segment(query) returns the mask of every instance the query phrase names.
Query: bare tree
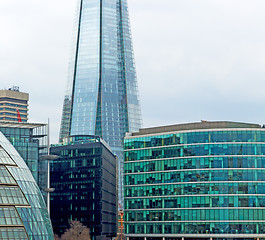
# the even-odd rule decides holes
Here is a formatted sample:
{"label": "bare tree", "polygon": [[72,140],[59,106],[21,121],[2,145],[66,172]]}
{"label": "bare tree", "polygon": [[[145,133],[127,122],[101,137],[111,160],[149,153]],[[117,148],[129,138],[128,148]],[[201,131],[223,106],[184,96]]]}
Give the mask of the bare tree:
{"label": "bare tree", "polygon": [[54,240],[60,240],[61,239],[56,233],[54,236]]}
{"label": "bare tree", "polygon": [[89,233],[89,229],[80,222],[78,221],[71,221],[70,224],[70,228],[66,230],[64,234],[63,234],[60,239],[58,236],[54,236],[57,237],[54,239],[69,240],[91,240]]}

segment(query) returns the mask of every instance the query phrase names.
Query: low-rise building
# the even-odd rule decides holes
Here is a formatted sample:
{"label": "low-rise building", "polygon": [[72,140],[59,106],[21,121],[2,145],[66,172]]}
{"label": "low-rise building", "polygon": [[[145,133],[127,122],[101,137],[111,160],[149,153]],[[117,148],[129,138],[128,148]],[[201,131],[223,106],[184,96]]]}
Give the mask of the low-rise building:
{"label": "low-rise building", "polygon": [[141,240],[210,239],[254,239],[265,238],[265,129],[257,124],[253,124],[230,122],[204,122],[142,129],[138,132],[127,134],[124,141],[125,199],[125,233],[128,240]]}
{"label": "low-rise building", "polygon": [[46,195],[45,188],[47,188],[47,161],[41,160],[41,156],[47,154],[48,150],[47,135],[48,129],[47,124],[33,123],[23,123],[14,122],[0,121],[0,132],[2,132],[16,149],[23,159],[29,168],[43,195],[46,202]]}

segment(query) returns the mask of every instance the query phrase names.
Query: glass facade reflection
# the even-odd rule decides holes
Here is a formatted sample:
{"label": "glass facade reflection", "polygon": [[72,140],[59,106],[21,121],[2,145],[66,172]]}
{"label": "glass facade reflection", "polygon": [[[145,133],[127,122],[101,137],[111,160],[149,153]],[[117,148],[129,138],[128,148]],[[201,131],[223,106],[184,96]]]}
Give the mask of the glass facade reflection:
{"label": "glass facade reflection", "polygon": [[116,158],[101,138],[93,136],[75,136],[64,139],[64,143],[57,145],[51,146],[51,153],[59,156],[58,159],[51,161],[51,185],[56,189],[51,195],[51,218],[55,233],[61,236],[69,226],[69,220],[75,220],[79,221],[90,229],[91,240],[102,239],[109,239],[116,236],[117,227],[116,226],[117,199],[116,178]]}
{"label": "glass facade reflection", "polygon": [[4,122],[0,122],[0,132],[2,132],[19,153],[29,168],[34,178],[38,185],[45,200],[46,200],[47,194],[44,189],[47,187],[47,160],[40,161],[40,156],[47,154],[47,124],[18,123]]}
{"label": "glass facade reflection", "polygon": [[45,203],[36,182],[24,161],[16,150],[2,133],[0,133],[0,239],[13,240],[19,239],[20,240],[53,240],[53,232],[50,220]]}
{"label": "glass facade reflection", "polygon": [[[69,76],[64,102],[60,133],[60,141],[65,137],[72,135],[97,135],[103,138],[111,147],[114,152],[120,159],[120,172],[123,173],[123,138],[128,131],[137,131],[141,126],[141,115],[133,52],[131,38],[130,26],[128,13],[127,0],[78,0],[77,11],[69,68]],[[121,177],[120,187],[123,185]]]}
{"label": "glass facade reflection", "polygon": [[201,123],[179,125],[140,130],[125,137],[124,143],[125,199],[125,221],[126,233],[129,239],[140,239],[154,237],[185,238],[265,238],[265,129],[258,125],[228,122],[203,122]]}

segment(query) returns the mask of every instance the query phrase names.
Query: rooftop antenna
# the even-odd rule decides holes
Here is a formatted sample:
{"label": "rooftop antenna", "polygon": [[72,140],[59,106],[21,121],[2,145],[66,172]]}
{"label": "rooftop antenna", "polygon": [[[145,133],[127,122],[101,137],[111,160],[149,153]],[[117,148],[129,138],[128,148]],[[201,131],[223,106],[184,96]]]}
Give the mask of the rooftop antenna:
{"label": "rooftop antenna", "polygon": [[14,86],[8,89],[8,90],[12,91],[16,91],[19,92],[19,86]]}

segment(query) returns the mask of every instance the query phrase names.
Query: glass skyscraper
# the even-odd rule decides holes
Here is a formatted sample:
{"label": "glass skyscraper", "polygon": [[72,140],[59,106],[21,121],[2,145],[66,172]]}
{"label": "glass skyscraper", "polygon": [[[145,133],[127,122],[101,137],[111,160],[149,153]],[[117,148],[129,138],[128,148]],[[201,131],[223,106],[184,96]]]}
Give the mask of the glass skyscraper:
{"label": "glass skyscraper", "polygon": [[243,240],[265,239],[265,128],[255,124],[227,122],[203,122],[197,123],[184,124],[146,129],[141,130],[125,137],[124,163],[125,175],[125,233],[129,240],[178,240],[183,239],[232,240],[239,239]]}
{"label": "glass skyscraper", "polygon": [[96,135],[102,137],[110,146],[113,151],[118,157],[120,161],[119,171],[123,172],[123,138],[126,132],[137,131],[141,126],[141,114],[132,45],[129,18],[128,13],[127,0],[78,0],[78,6],[75,24],[72,47],[69,65],[69,78],[67,84],[66,94],[64,100],[63,110],[60,133],[60,142],[65,137],[73,135]]}

